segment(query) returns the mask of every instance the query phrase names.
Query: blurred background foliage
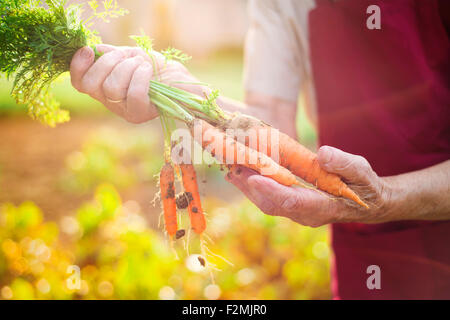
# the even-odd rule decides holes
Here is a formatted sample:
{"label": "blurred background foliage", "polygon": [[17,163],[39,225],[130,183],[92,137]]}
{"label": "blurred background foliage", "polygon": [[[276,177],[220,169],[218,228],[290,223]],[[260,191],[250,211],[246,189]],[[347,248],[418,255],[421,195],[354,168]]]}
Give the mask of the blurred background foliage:
{"label": "blurred background foliage", "polygon": [[[51,129],[29,119],[24,108],[17,106],[9,96],[11,84],[0,78],[0,299],[294,299],[330,299],[329,252],[327,228],[312,229],[300,226],[288,220],[264,215],[222,178],[225,173],[218,167],[198,166],[200,190],[208,220],[209,250],[229,261],[232,265],[215,256],[209,258],[221,270],[210,273],[198,263],[199,239],[193,234],[174,243],[179,260],[170,247],[159,223],[160,208],[159,201],[152,202],[157,192],[155,175],[159,172],[162,162],[162,142],[159,121],[138,125],[129,124],[113,115],[89,97],[76,92],[70,85],[70,78],[64,77],[55,87],[56,94],[63,107],[70,110],[72,117],[70,122]],[[138,33],[141,27],[161,46],[174,45],[194,56],[187,66],[200,80],[220,89],[222,94],[239,100],[243,99],[242,78],[243,61],[242,48],[247,23],[244,0],[222,1],[218,0],[160,1],[123,0],[118,2],[131,11],[130,16],[113,21],[109,27],[98,25],[105,42],[129,45],[127,35]],[[302,143],[315,148],[316,135],[300,104],[297,122]],[[76,275],[69,269],[73,265],[80,267],[78,290],[69,285]],[[236,22],[228,29],[227,16],[232,15]],[[185,212],[180,213],[183,226],[188,229]],[[143,16],[141,7],[149,11]]]}

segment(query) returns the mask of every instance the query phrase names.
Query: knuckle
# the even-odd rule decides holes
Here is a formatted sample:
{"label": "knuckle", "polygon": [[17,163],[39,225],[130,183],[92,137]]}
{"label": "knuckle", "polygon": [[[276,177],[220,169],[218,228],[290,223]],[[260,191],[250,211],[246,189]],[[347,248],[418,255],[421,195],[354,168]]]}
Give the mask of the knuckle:
{"label": "knuckle", "polygon": [[367,160],[363,157],[358,155],[359,156],[356,156],[355,160],[359,167],[363,168],[365,167],[369,167],[369,164]]}
{"label": "knuckle", "polygon": [[94,85],[92,81],[88,78],[83,78],[81,82],[80,89],[79,91],[86,94],[93,94],[95,90],[94,89]]}
{"label": "knuckle", "polygon": [[129,100],[133,101],[133,103],[140,102],[138,103],[142,102],[143,98],[142,90],[138,88],[137,89],[135,85],[134,87],[130,87],[128,90],[127,95],[128,100]]}
{"label": "knuckle", "polygon": [[325,152],[326,154],[326,148],[328,147],[324,146],[322,146],[318,149],[317,154],[317,155],[320,160],[323,156]]}
{"label": "knuckle", "polygon": [[125,119],[129,122],[135,124],[140,124],[146,121],[146,119],[140,115],[135,113],[131,113],[127,112],[125,115]]}
{"label": "knuckle", "polygon": [[105,68],[111,68],[115,66],[120,60],[125,58],[124,54],[122,51],[118,50],[114,50],[104,55],[102,58],[104,58],[103,62],[105,66]]}
{"label": "knuckle", "polygon": [[148,56],[146,52],[141,48],[139,47],[135,47],[133,51],[134,51],[133,53],[140,56],[145,57],[147,57]]}
{"label": "knuckle", "polygon": [[144,86],[138,85],[133,85],[128,88],[128,92],[127,93],[128,99],[132,100],[135,103],[142,103],[146,104],[147,103],[149,99],[146,91]]}
{"label": "knuckle", "polygon": [[103,90],[108,93],[113,92],[117,89],[115,85],[114,86],[114,81],[110,78],[112,77],[108,77],[103,83],[102,86]]}
{"label": "knuckle", "polygon": [[136,55],[138,56],[133,57],[131,63],[134,65],[139,65],[145,61],[145,58],[142,56],[140,55]]}
{"label": "knuckle", "polygon": [[361,170],[362,173],[368,176],[372,175],[373,172],[371,167],[368,161],[364,157],[360,156],[358,156],[358,169]]}
{"label": "knuckle", "polygon": [[119,99],[123,98],[122,93],[123,93],[123,89],[112,76],[110,76],[102,83],[102,88],[107,97],[113,98],[117,97]]}
{"label": "knuckle", "polygon": [[114,67],[117,64],[118,60],[119,59],[115,59],[110,57],[109,58],[105,60],[105,67],[106,69],[110,69]]}
{"label": "knuckle", "polygon": [[150,62],[144,62],[139,66],[135,72],[136,73],[138,73],[140,77],[146,79],[146,84],[148,85],[153,75],[153,68]]}
{"label": "knuckle", "polygon": [[342,161],[338,162],[338,163],[335,169],[337,172],[341,172],[343,173],[354,168],[355,168],[355,159],[353,158],[349,159],[346,159]]}

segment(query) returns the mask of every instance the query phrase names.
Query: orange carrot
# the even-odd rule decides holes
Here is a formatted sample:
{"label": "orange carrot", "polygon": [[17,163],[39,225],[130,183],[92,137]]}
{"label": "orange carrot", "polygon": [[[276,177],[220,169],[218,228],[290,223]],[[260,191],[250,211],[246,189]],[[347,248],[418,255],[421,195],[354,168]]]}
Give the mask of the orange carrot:
{"label": "orange carrot", "polygon": [[[350,199],[364,207],[369,208],[367,204],[363,202],[357,194],[344,183],[338,175],[326,171],[321,168],[318,162],[317,155],[287,135],[257,119],[243,115],[238,115],[226,126],[233,129],[240,129],[248,132],[255,129],[257,138],[257,150],[268,155],[274,157],[270,154],[271,150],[271,139],[272,135],[278,135],[279,155],[280,164],[305,181],[314,185],[319,189],[336,196],[341,196]],[[262,141],[266,141],[267,147],[262,145]],[[246,139],[245,144],[249,145],[249,139]]]}
{"label": "orange carrot", "polygon": [[185,194],[188,200],[188,211],[190,219],[191,227],[195,233],[200,234],[205,230],[206,226],[206,222],[204,214],[202,209],[200,195],[198,189],[196,174],[194,166],[191,164],[180,164],[179,166],[181,170],[182,176],[182,180],[185,191]]}
{"label": "orange carrot", "polygon": [[163,207],[165,226],[165,228],[169,236],[171,237],[176,234],[178,228],[177,223],[176,205],[175,198],[174,175],[174,171],[173,167],[170,163],[166,163],[162,168],[160,174],[160,183],[161,199]]}
{"label": "orange carrot", "polygon": [[[219,129],[202,120],[195,120],[191,129],[195,139],[202,139],[199,141],[204,149],[208,151],[222,163],[230,165],[235,164],[239,164],[254,170],[263,175],[271,178],[283,185],[290,186],[298,184],[296,177],[287,169],[279,165],[268,156],[255,150],[250,148],[228,136]],[[198,137],[195,132],[200,125],[201,127],[201,137]],[[219,146],[223,146],[221,150],[216,150]],[[226,156],[231,154],[231,159]]]}

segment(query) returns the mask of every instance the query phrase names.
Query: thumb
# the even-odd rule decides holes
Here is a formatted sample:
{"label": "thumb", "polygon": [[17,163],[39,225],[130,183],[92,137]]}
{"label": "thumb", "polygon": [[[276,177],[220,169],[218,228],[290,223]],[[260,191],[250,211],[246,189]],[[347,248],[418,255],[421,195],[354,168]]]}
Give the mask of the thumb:
{"label": "thumb", "polygon": [[363,157],[358,155],[354,155],[329,146],[322,146],[317,153],[319,165],[325,170],[331,173],[334,173],[340,176],[348,182],[355,184],[369,184],[375,174],[367,160]]}

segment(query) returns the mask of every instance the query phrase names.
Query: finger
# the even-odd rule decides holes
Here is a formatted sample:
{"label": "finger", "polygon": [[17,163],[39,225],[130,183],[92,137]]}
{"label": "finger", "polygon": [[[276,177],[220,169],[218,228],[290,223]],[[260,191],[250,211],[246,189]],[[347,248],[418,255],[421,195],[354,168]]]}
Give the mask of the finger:
{"label": "finger", "polygon": [[234,165],[230,167],[229,175],[226,176],[232,175],[237,178],[244,180],[246,180],[251,176],[258,174],[257,172],[244,166],[240,165]]}
{"label": "finger", "polygon": [[248,186],[248,178],[251,176],[258,174],[258,173],[252,170],[242,166],[233,166],[230,170],[225,177],[226,180],[236,186],[240,191],[244,193],[245,196],[255,203],[261,201],[258,201],[259,198],[250,193],[250,190]]}
{"label": "finger", "polygon": [[95,46],[96,50],[100,53],[105,54],[112,51],[121,49],[120,48],[120,47],[115,46],[107,44],[99,44]]}
{"label": "finger", "polygon": [[127,109],[125,118],[132,123],[141,123],[155,118],[158,114],[157,109],[150,103],[149,94],[148,96],[150,81],[152,78],[152,68],[149,62],[144,62],[136,69],[131,79],[127,94]]}
{"label": "finger", "polygon": [[226,179],[235,185],[254,203],[265,213],[270,215],[286,217],[303,225],[313,227],[317,227],[335,220],[337,209],[334,203],[331,202],[329,198],[313,190],[301,188],[293,188],[284,186],[271,179],[262,176],[254,172],[249,174],[251,170],[243,169],[243,174],[239,176],[232,174],[227,175]]}
{"label": "finger", "polygon": [[81,81],[81,91],[88,94],[94,98],[103,102],[105,101],[105,99],[102,88],[103,83],[108,76],[112,71],[115,66],[124,59],[124,53],[119,50],[113,50],[102,55],[88,70],[83,77]]}
{"label": "finger", "polygon": [[138,47],[124,47],[124,49],[127,53],[129,57],[132,57],[139,56],[143,57],[146,61],[151,62],[151,58],[150,57],[142,48]]}
{"label": "finger", "polygon": [[257,193],[263,196],[267,201],[271,202],[276,209],[276,215],[288,216],[291,212],[297,212],[301,210],[303,206],[303,198],[301,193],[296,189],[284,186],[271,179],[258,175],[248,178],[248,184],[253,193]]}
{"label": "finger", "polygon": [[341,204],[341,210],[337,211],[339,204],[337,205],[326,196],[319,193],[313,190],[302,188],[297,188],[287,187],[279,184],[274,180],[258,175],[248,178],[248,184],[254,191],[264,195],[273,205],[275,210],[273,215],[286,217],[305,226],[318,227],[332,222],[341,221],[337,218],[349,209],[344,211]]}
{"label": "finger", "polygon": [[[81,81],[88,69],[91,67],[95,60],[95,56],[94,51],[91,47],[85,46],[77,51],[73,58],[71,62],[70,68],[71,78],[72,85],[79,91],[81,91]],[[112,51],[116,49],[116,47],[109,45],[104,44],[100,44],[96,46],[96,50],[101,53],[106,53]]]}
{"label": "finger", "polygon": [[366,159],[360,156],[351,154],[329,146],[322,146],[318,152],[318,160],[321,167],[329,172],[337,174],[344,178],[348,182],[356,184],[369,184],[373,179],[374,172]]}
{"label": "finger", "polygon": [[97,51],[101,53],[107,53],[115,50],[119,50],[123,52],[125,58],[130,58],[140,56],[146,60],[146,61],[150,62],[156,66],[159,70],[166,66],[166,59],[161,53],[154,51],[150,55],[140,47],[120,46],[116,46],[105,44],[101,44],[96,46]]}
{"label": "finger", "polygon": [[140,56],[135,56],[135,57],[127,59],[117,64],[110,74],[103,83],[103,91],[106,98],[112,100],[125,100],[127,97],[127,91],[130,85],[130,82],[134,73],[138,66],[144,62],[144,58]]}
{"label": "finger", "polygon": [[78,50],[73,57],[70,66],[71,84],[72,82],[73,87],[79,91],[81,91],[81,81],[84,76],[89,68],[91,67],[94,62],[94,52],[91,48],[86,46]]}
{"label": "finger", "polygon": [[249,186],[248,181],[250,177],[258,174],[252,170],[243,167],[240,171],[231,171],[226,175],[225,179],[229,182],[236,186],[246,197],[261,209],[265,213],[271,215],[275,215],[276,208],[274,204],[267,199],[262,193],[256,192],[251,188]]}
{"label": "finger", "polygon": [[166,65],[166,59],[161,53],[154,51],[151,52],[151,56],[145,51],[141,48],[139,47],[119,46],[121,47],[116,47],[117,49],[122,50],[126,53],[127,57],[132,57],[139,56],[143,57],[146,61],[151,62],[153,67],[153,64],[159,69]]}
{"label": "finger", "polygon": [[151,58],[149,56],[143,49],[139,47],[121,46],[116,46],[105,44],[100,44],[96,46],[97,51],[103,54],[116,50],[120,50],[124,54],[124,58],[132,58],[137,56],[141,56],[143,58],[147,61],[151,62]]}

